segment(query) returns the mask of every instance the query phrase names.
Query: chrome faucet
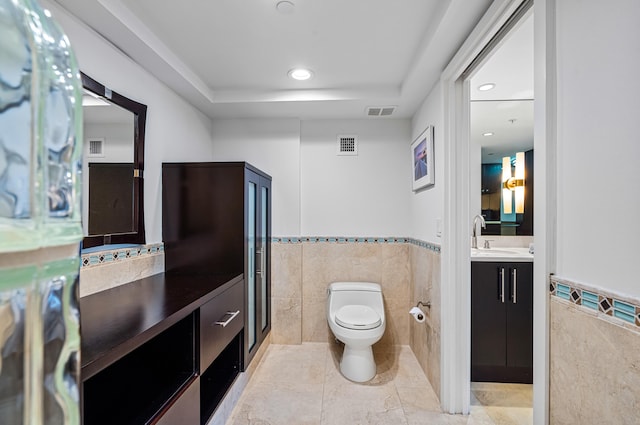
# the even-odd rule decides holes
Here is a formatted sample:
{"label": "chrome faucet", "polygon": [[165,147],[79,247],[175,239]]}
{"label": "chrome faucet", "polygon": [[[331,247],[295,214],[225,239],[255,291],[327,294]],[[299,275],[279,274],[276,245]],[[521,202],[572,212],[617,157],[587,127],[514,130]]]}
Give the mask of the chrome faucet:
{"label": "chrome faucet", "polygon": [[472,230],[471,247],[472,248],[477,248],[477,239],[476,232],[477,222],[479,218],[482,228],[486,229],[486,224],[483,216],[481,215],[476,215],[473,220]]}

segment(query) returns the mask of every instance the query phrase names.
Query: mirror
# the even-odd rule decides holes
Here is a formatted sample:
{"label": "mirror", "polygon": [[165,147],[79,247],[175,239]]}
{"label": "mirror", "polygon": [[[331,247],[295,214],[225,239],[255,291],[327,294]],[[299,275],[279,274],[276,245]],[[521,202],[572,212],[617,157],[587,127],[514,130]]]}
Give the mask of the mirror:
{"label": "mirror", "polygon": [[146,106],[125,97],[81,73],[84,90],[83,99],[83,131],[85,143],[83,149],[83,229],[84,233],[83,248],[112,244],[145,244],[143,195],[144,143],[146,116]]}
{"label": "mirror", "polygon": [[[531,14],[519,22],[492,52],[470,80],[470,125],[471,143],[479,152],[481,159],[481,186],[481,211],[486,223],[486,229],[481,229],[481,235],[514,235],[533,236],[533,145],[534,141],[533,40],[533,15]],[[524,213],[516,213],[513,207],[511,213],[506,213],[503,195],[503,157],[509,157],[512,164],[511,177],[515,170],[513,166],[517,152],[524,152]]]}

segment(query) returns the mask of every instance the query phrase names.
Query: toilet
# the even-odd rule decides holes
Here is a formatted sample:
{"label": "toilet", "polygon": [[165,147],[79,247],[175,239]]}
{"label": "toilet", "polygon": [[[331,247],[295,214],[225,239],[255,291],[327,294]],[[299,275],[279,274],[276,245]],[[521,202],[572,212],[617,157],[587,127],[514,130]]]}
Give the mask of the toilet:
{"label": "toilet", "polygon": [[327,320],[330,328],[335,337],[345,344],[344,350],[340,364],[340,370],[343,376],[352,381],[359,382],[366,382],[373,378],[377,372],[372,350],[372,345],[381,339],[384,333],[386,324],[382,294],[380,284],[368,282],[334,282],[329,285],[326,308]]}

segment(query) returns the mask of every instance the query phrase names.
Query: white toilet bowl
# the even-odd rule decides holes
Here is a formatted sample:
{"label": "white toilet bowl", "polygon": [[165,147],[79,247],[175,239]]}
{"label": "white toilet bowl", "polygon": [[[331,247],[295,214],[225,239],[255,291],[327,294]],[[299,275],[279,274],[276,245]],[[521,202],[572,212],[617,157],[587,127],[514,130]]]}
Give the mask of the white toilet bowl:
{"label": "white toilet bowl", "polygon": [[336,282],[331,284],[328,290],[327,307],[327,318],[330,329],[336,338],[345,344],[344,350],[340,364],[341,373],[347,378],[356,382],[365,382],[373,378],[377,372],[372,350],[372,345],[381,339],[384,333],[386,324],[384,312],[384,307],[380,285],[368,282]]}

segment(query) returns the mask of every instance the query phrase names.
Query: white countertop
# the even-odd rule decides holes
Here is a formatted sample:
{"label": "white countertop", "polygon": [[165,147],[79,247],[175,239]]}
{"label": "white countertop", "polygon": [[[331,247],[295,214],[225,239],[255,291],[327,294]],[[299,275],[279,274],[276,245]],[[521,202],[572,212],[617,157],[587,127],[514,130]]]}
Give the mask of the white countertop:
{"label": "white countertop", "polygon": [[530,253],[528,248],[512,247],[493,247],[491,248],[471,248],[471,261],[488,262],[533,262],[534,255]]}

